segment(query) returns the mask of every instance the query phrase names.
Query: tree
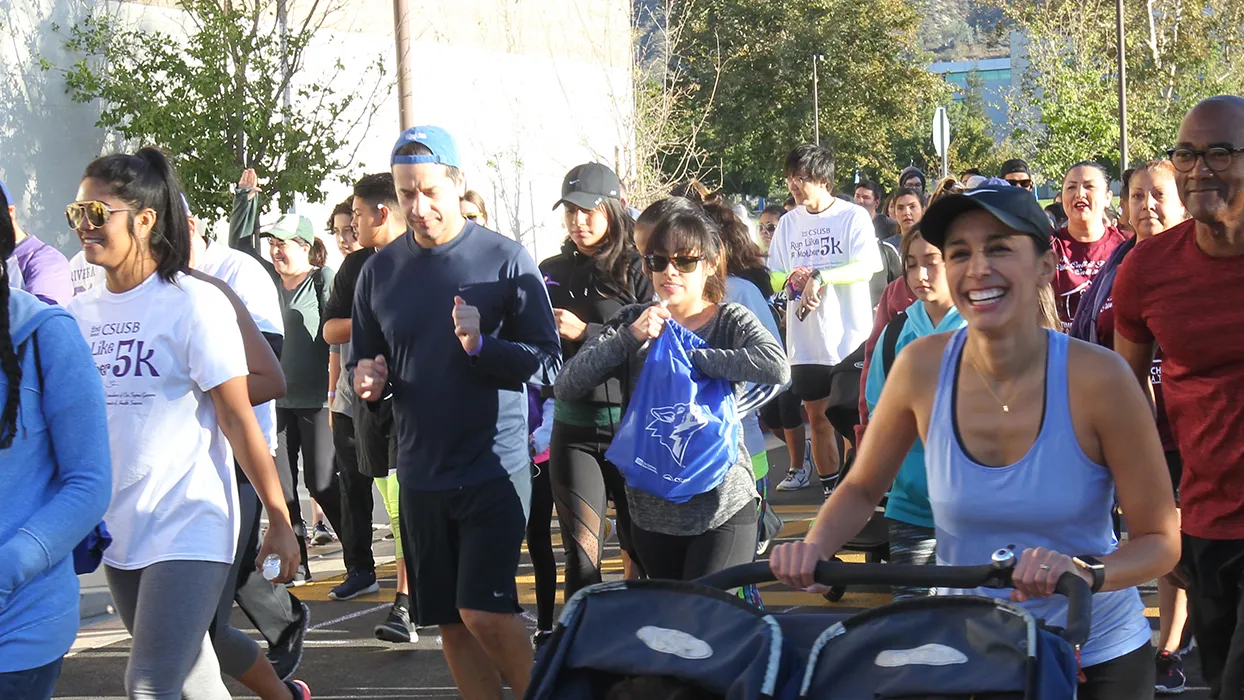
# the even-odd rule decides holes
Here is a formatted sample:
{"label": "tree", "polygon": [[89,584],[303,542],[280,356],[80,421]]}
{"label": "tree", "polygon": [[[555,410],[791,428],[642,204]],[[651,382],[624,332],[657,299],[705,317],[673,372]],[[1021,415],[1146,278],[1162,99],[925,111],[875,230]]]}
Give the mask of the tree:
{"label": "tree", "polygon": [[[230,189],[242,168],[255,168],[282,210],[290,208],[299,195],[313,202],[323,201],[322,183],[354,162],[354,154],[345,152],[353,137],[364,134],[390,88],[381,58],[364,67],[350,70],[338,59],[328,74],[311,75],[304,64],[310,47],[322,52],[326,42],[320,31],[344,6],[339,0],[311,0],[298,8],[298,17],[285,18],[287,0],[179,0],[176,4],[186,21],[186,36],[139,29],[98,9],[68,30],[65,43],[68,52],[82,57],[66,69],[44,62],[44,70],[62,70],[69,94],[78,102],[102,101],[98,126],[117,134],[132,145],[159,145],[172,155],[193,208],[199,214],[223,216],[231,204]],[[333,82],[345,77],[362,89],[338,91]]]}
{"label": "tree", "polygon": [[812,55],[823,54],[827,57],[819,66],[821,142],[833,150],[843,175],[859,168],[893,181],[901,167],[894,148],[907,138],[927,137],[928,126],[921,115],[947,100],[950,90],[943,79],[928,72],[917,39],[919,16],[905,0],[876,0],[867,4],[848,0],[686,0],[681,7],[686,22],[684,66],[692,84],[718,87],[689,95],[692,104],[709,112],[699,143],[717,159],[725,188],[734,193],[765,194],[781,192],[781,163],[786,153],[799,143],[813,141]]}
{"label": "tree", "polygon": [[[721,73],[716,47],[691,47],[685,35],[687,16],[684,9],[691,0],[658,0],[650,3],[636,3],[632,17],[632,28],[635,44],[632,72],[633,114],[628,110],[619,110],[634,117],[622,118],[623,127],[633,134],[633,145],[622,150],[618,171],[632,204],[645,204],[667,195],[674,184],[690,178],[703,179],[711,166],[711,156],[701,141],[707,121],[716,105],[716,92]],[[691,64],[697,59],[708,62],[693,73]]]}
{"label": "tree", "polygon": [[[1047,178],[1059,178],[1073,163],[1093,157],[1118,173],[1119,128],[1118,123],[1115,3],[1111,0],[1051,0],[1036,4],[1019,0],[992,0],[1027,38],[1027,69],[1013,102],[1013,137]],[[1244,0],[1141,0],[1125,3],[1126,49],[1128,77],[1129,162],[1157,158],[1174,142],[1182,116],[1198,101],[1215,94],[1244,92],[1244,31]]]}

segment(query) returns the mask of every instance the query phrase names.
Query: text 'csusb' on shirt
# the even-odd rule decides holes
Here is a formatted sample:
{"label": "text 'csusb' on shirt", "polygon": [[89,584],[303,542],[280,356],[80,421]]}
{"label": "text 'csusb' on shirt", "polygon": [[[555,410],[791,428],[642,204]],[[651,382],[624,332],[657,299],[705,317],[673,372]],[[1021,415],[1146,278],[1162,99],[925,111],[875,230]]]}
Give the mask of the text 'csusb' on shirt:
{"label": "text 'csusb' on shirt", "polygon": [[792,365],[835,365],[867,340],[872,324],[872,305],[869,284],[871,275],[882,268],[881,254],[876,241],[872,220],[865,208],[836,198],[826,210],[813,215],[802,205],[782,216],[771,243],[769,263],[773,271],[788,274],[801,267],[829,271],[859,261],[868,269],[859,282],[824,285],[821,294],[822,302],[816,312],[801,320],[796,317],[800,304],[787,304],[787,351]]}

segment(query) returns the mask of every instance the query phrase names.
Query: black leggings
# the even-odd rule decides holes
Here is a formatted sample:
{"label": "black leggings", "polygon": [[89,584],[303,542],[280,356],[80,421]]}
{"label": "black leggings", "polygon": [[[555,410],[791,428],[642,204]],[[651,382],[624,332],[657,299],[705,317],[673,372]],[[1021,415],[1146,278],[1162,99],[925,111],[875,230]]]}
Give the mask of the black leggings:
{"label": "black leggings", "polygon": [[611,428],[579,427],[555,421],[552,429],[549,466],[553,498],[556,504],[565,554],[565,577],[564,594],[566,600],[583,587],[602,582],[600,563],[602,558],[608,500],[613,500],[617,515],[616,525],[621,549],[630,552],[630,520],[625,491],[625,481],[615,466],[607,462],[604,455],[612,439]]}
{"label": "black leggings", "polygon": [[339,484],[335,469],[333,437],[329,424],[329,409],[291,409],[277,407],[278,441],[276,463],[291,522],[299,539],[303,567],[307,567],[306,532],[297,491],[300,454],[304,472],[304,480],[312,498],[317,502],[334,530],[339,533],[344,531],[341,519],[341,498]]}
{"label": "black leggings", "polygon": [[551,535],[551,524],[553,509],[553,499],[548,466],[546,462],[534,466],[530,510],[526,531],[527,545],[533,568],[537,610],[537,630],[552,630],[557,586],[556,577],[557,573]]}
{"label": "black leggings", "polygon": [[697,535],[677,536],[648,531],[637,525],[632,527],[632,537],[636,551],[647,575],[653,579],[692,580],[737,565],[753,562],[756,554],[758,508],[750,502],[724,523],[716,528]]}
{"label": "black leggings", "polygon": [[1077,697],[1081,700],[1151,700],[1154,696],[1154,650],[1151,644],[1147,643],[1141,648],[1117,658],[1083,669],[1086,682],[1079,685]]}

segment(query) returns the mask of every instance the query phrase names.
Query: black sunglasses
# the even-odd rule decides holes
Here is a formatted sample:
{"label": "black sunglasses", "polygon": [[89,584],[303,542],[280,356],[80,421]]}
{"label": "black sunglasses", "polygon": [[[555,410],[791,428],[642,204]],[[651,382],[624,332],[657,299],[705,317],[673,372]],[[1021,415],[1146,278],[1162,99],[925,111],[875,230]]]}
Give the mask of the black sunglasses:
{"label": "black sunglasses", "polygon": [[1033,190],[1033,181],[1030,179],[1012,179],[1014,180],[1007,180],[1014,186],[1029,190]]}
{"label": "black sunglasses", "polygon": [[653,254],[644,256],[646,266],[653,272],[661,273],[665,272],[671,262],[678,271],[685,274],[693,272],[704,258],[701,256],[676,256],[670,257]]}

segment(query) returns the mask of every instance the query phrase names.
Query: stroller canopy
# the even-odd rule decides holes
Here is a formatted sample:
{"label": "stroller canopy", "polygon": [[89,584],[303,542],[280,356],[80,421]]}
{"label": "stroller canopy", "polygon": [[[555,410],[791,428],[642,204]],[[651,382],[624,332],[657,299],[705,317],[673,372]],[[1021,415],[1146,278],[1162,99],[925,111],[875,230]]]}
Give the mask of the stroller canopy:
{"label": "stroller canopy", "polygon": [[565,608],[557,631],[537,663],[528,699],[586,700],[601,697],[612,682],[627,676],[672,676],[732,700],[746,700],[773,695],[782,654],[782,635],[776,620],[728,593],[692,583],[664,581],[632,581],[598,584],[579,591]]}

